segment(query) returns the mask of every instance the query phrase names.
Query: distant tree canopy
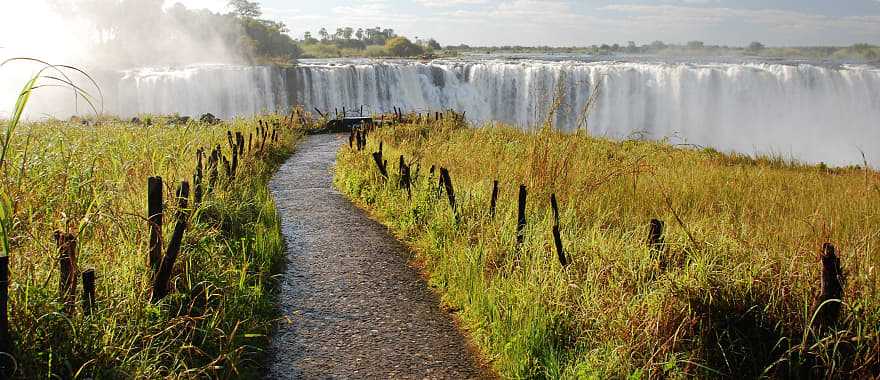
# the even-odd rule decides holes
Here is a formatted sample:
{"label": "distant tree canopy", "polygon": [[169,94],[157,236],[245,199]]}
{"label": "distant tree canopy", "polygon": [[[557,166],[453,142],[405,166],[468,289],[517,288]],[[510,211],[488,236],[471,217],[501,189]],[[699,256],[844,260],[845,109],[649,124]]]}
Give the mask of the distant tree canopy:
{"label": "distant tree canopy", "polygon": [[259,18],[262,14],[261,6],[257,2],[253,2],[245,0],[230,0],[227,5],[234,10],[232,11],[238,16],[242,18]]}
{"label": "distant tree canopy", "polygon": [[[351,56],[396,56],[405,57],[421,55],[427,51],[442,50],[441,45],[433,38],[424,41],[418,40],[414,42],[406,38],[398,36],[394,29],[377,27],[371,28],[362,28],[342,27],[336,28],[335,32],[331,33],[325,28],[318,30],[316,35],[306,31],[300,41],[305,51],[304,55],[314,57]],[[394,50],[388,50],[391,46]]]}
{"label": "distant tree canopy", "polygon": [[265,19],[259,19],[262,13],[259,3],[245,0],[231,0],[227,3],[233,11],[232,15],[237,18],[241,25],[244,33],[236,40],[236,45],[241,52],[251,59],[278,62],[289,62],[297,58],[302,54],[302,50],[288,34],[289,30],[284,23]]}

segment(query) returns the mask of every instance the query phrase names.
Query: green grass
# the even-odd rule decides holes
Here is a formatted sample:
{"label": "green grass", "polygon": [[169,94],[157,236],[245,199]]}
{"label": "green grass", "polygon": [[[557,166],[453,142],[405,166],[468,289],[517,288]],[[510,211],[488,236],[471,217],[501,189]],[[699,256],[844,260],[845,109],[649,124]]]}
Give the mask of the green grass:
{"label": "green grass", "polygon": [[[855,167],[840,169],[803,165],[771,157],[751,157],[675,148],[663,143],[627,141],[617,142],[545,130],[525,132],[506,127],[464,128],[447,120],[429,125],[408,124],[379,129],[370,136],[368,150],[360,152],[346,148],[339,152],[335,183],[339,189],[377,217],[410,246],[449,308],[456,311],[477,345],[500,375],[507,378],[825,377],[866,377],[880,375],[880,305],[876,272],[880,257],[880,174]],[[819,247],[826,241],[838,246],[847,280],[841,320],[833,331],[819,334],[809,328],[820,277]],[[560,199],[562,243],[572,263],[564,269],[557,260],[551,233],[553,219],[548,202],[552,192]],[[429,175],[431,165],[448,168],[457,193],[458,221],[444,197],[437,194],[437,174]],[[528,186],[527,224],[524,246],[515,250],[516,200],[520,183]],[[411,199],[397,187],[397,160],[401,153],[419,172]],[[666,252],[659,254],[646,246],[649,219],[658,218],[666,221]],[[369,154],[376,151],[381,140],[392,176],[387,182],[381,178]],[[488,214],[492,181],[501,183],[497,215],[492,219]]]}
{"label": "green grass", "polygon": [[[235,181],[227,181],[221,167],[218,184],[193,213],[173,274],[171,295],[156,305],[150,302],[146,185],[148,176],[160,175],[165,181],[165,244],[169,241],[177,208],[173,192],[181,180],[193,181],[197,149],[220,145],[229,158],[226,130],[254,133],[257,119],[239,119],[214,126],[193,122],[178,125],[154,116],[152,127],[104,118],[94,125],[57,121],[18,125],[10,141],[0,187],[9,198],[10,316],[15,374],[19,378],[141,378],[250,377],[258,374],[272,321],[276,317],[271,280],[284,253],[278,218],[267,184],[274,170],[291,152],[303,129],[283,129],[279,143],[269,144],[263,153],[244,154]],[[58,252],[51,234],[57,230],[70,231],[79,237],[78,270],[93,268],[97,271],[97,308],[92,316],[84,317],[80,311],[65,315],[59,300]],[[262,120],[280,120],[279,116],[269,115]]]}

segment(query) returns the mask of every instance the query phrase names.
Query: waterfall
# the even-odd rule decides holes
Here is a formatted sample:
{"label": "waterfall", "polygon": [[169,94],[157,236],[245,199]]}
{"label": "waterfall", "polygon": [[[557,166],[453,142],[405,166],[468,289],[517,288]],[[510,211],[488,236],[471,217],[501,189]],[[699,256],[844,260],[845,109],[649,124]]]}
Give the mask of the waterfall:
{"label": "waterfall", "polygon": [[669,138],[672,143],[693,144],[728,151],[770,154],[807,161],[841,165],[861,162],[861,150],[874,165],[880,164],[880,69],[864,66],[823,67],[809,64],[689,64],[598,62],[591,63],[526,61],[522,62],[489,61],[477,62],[436,61],[431,63],[355,63],[341,66],[314,64],[293,69],[287,76],[298,78],[292,98],[296,103],[325,110],[343,106],[351,109],[363,104],[374,112],[389,112],[395,107],[411,110],[454,109],[467,112],[468,119],[479,122],[496,120],[527,127],[539,125],[546,119],[549,107],[556,99],[558,106],[553,122],[556,127],[571,131],[578,125],[578,118],[594,90],[598,93],[586,123],[590,134],[620,139],[635,136],[654,139]]}
{"label": "waterfall", "polygon": [[216,64],[187,66],[182,68],[146,68],[123,71],[117,80],[102,80],[110,91],[106,99],[109,112],[125,117],[148,113],[159,114],[175,114],[197,116],[209,112],[221,118],[229,118],[287,109],[288,98],[281,69],[267,66],[241,66]]}
{"label": "waterfall", "polygon": [[407,111],[458,110],[477,123],[496,120],[532,128],[546,120],[549,106],[558,100],[553,125],[568,132],[577,127],[580,113],[591,96],[596,98],[586,124],[589,134],[617,139],[634,138],[667,139],[671,142],[711,147],[719,150],[781,155],[807,162],[824,162],[831,165],[860,164],[862,151],[874,167],[880,164],[880,68],[851,65],[828,67],[806,64],[771,64],[765,63],[709,64],[625,62],[469,61],[437,61],[426,63],[410,61],[354,61],[344,64],[323,62],[307,63],[289,68],[263,66],[204,65],[159,69],[138,69],[101,75],[107,113],[128,117],[143,113],[177,114],[195,116],[208,112],[225,119],[265,112],[286,111],[294,104],[302,105],[308,110],[358,109],[362,104],[367,112],[391,112],[395,106]]}

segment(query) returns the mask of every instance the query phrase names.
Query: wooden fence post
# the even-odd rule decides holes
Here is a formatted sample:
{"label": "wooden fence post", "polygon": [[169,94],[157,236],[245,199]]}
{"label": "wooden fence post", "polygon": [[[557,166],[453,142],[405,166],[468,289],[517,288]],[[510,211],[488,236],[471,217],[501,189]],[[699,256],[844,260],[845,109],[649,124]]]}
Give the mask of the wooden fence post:
{"label": "wooden fence post", "polygon": [[203,177],[203,149],[200,148],[197,152],[197,164],[196,171],[193,177],[194,190],[193,201],[193,208],[198,208],[202,201],[203,193],[202,183]]}
{"label": "wooden fence post", "polygon": [[410,190],[411,181],[410,168],[406,163],[403,155],[400,155],[399,160],[399,186],[407,191],[409,197],[411,197],[411,188]]}
{"label": "wooden fence post", "polygon": [[372,156],[377,166],[379,171],[383,178],[388,179],[387,166],[386,161],[383,161],[382,152],[382,145],[380,142],[380,147],[379,151],[373,153]]}
{"label": "wooden fence post", "polygon": [[519,189],[518,202],[518,214],[516,230],[516,243],[517,247],[521,246],[524,240],[524,230],[527,222],[526,219],[526,205],[527,191],[525,185],[521,185]]}
{"label": "wooden fence post", "polygon": [[161,176],[148,177],[148,221],[150,230],[149,251],[149,264],[154,274],[158,269],[159,263],[161,259],[162,251],[162,236],[163,214],[163,182]]}
{"label": "wooden fence post", "polygon": [[238,150],[237,146],[233,146],[232,151],[232,160],[229,180],[231,181],[235,179],[236,174],[238,166]]}
{"label": "wooden fence post", "polygon": [[54,235],[59,252],[59,262],[60,274],[59,289],[60,301],[64,303],[64,308],[66,313],[71,314],[75,309],[77,284],[78,280],[76,251],[77,251],[77,238],[72,234],[56,231]]}
{"label": "wooden fence post", "polygon": [[219,154],[216,149],[212,149],[212,152],[208,162],[208,167],[210,168],[209,181],[209,190],[215,186],[218,176],[219,176],[218,169]]}
{"label": "wooden fence post", "polygon": [[[9,256],[2,256],[0,259],[0,352],[10,353],[12,346],[11,341],[11,337],[9,333],[8,304],[9,267]],[[5,369],[2,364],[0,364],[0,369]],[[0,363],[5,363],[5,360],[0,360]]]}
{"label": "wooden fence post", "polygon": [[494,219],[496,211],[497,200],[498,194],[498,181],[494,179],[493,183],[493,187],[490,204],[490,217]]}
{"label": "wooden fence post", "polygon": [[821,263],[822,265],[820,294],[816,298],[812,309],[815,316],[812,325],[820,330],[833,325],[837,322],[840,313],[843,294],[843,284],[839,258],[835,246],[829,243],[824,243],[822,249]]}
{"label": "wooden fence post", "polygon": [[568,261],[565,255],[561,239],[560,230],[560,221],[557,200],[555,194],[551,194],[551,207],[553,212],[554,218],[554,226],[552,227],[552,231],[557,252],[560,263],[563,267],[568,266]]}
{"label": "wooden fence post", "polygon": [[169,288],[169,282],[173,267],[180,250],[184,233],[187,226],[189,215],[188,205],[189,185],[186,181],[183,181],[177,191],[178,206],[177,223],[167,248],[166,253],[161,262],[160,269],[155,278],[153,285],[152,301],[156,302],[162,299],[168,294]]}
{"label": "wooden fence post", "polygon": [[451,178],[447,169],[442,167],[440,169],[440,179],[446,191],[447,197],[451,208],[457,220],[456,204],[454,190]]}
{"label": "wooden fence post", "polygon": [[655,219],[651,219],[649,227],[648,241],[647,242],[649,247],[660,252],[663,248],[664,244],[664,224],[661,220]]}
{"label": "wooden fence post", "polygon": [[86,316],[91,315],[92,310],[95,304],[95,283],[96,277],[94,269],[88,269],[82,273],[83,291],[83,314]]}

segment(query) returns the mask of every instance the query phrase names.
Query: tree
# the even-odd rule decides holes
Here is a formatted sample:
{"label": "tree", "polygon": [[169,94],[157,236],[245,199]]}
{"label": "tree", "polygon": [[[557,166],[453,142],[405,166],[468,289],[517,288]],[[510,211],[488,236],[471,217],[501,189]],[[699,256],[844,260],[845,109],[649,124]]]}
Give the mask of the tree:
{"label": "tree", "polygon": [[408,39],[404,37],[394,37],[386,41],[385,48],[388,53],[393,56],[404,57],[408,57],[420,55],[425,51],[419,46],[414,44]]}
{"label": "tree", "polygon": [[635,42],[633,41],[628,41],[627,43],[626,52],[632,54],[638,53],[638,47],[637,47]]}
{"label": "tree", "polygon": [[440,50],[442,49],[441,45],[434,39],[432,38],[428,40],[427,45],[429,49],[434,50]]}
{"label": "tree", "polygon": [[749,51],[756,52],[763,50],[766,47],[760,42],[754,41],[756,42],[751,42],[748,48]]}
{"label": "tree", "polygon": [[307,44],[314,44],[318,42],[318,40],[313,37],[311,33],[312,32],[306,31],[303,36],[303,42]]}
{"label": "tree", "polygon": [[259,3],[245,0],[229,0],[228,5],[230,7],[233,9],[233,13],[237,15],[242,18],[246,18],[255,19],[261,16],[262,12]]}
{"label": "tree", "polygon": [[650,48],[653,50],[662,50],[667,48],[667,45],[662,41],[656,40],[658,41],[654,41],[650,44]]}
{"label": "tree", "polygon": [[319,31],[318,33],[321,42],[326,42],[329,40],[330,36],[327,30],[325,30],[327,29],[322,27]]}
{"label": "tree", "polygon": [[687,47],[690,49],[701,49],[704,47],[704,43],[701,41],[690,41],[687,43]]}

